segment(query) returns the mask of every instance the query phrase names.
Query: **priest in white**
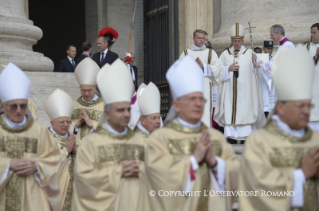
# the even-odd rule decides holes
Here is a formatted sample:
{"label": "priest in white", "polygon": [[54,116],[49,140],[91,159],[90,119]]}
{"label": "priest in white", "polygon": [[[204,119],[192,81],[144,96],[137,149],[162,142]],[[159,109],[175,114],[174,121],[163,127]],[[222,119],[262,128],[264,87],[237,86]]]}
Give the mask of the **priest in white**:
{"label": "priest in white", "polygon": [[157,87],[154,83],[150,82],[147,86],[143,83],[139,88],[137,92],[137,99],[141,116],[137,126],[134,131],[138,134],[145,138],[148,138],[151,133],[155,130],[160,128],[161,126],[160,106],[161,100],[160,93]]}
{"label": "priest in white", "polygon": [[[277,50],[277,54],[280,52],[281,48],[286,46],[290,48],[291,49],[295,49],[295,47],[293,43],[285,36],[285,32],[284,27],[278,24],[274,24],[270,29],[270,38],[274,40],[273,41],[278,43],[279,45]],[[265,80],[268,82],[272,79],[271,72],[273,61],[276,56],[276,55],[270,59],[269,62],[262,63],[257,61],[258,62],[254,62],[254,67],[256,68],[260,68],[260,70]],[[277,99],[274,84],[272,83],[271,85],[269,97],[269,109],[270,111],[275,107]],[[256,60],[256,57],[254,57],[254,60]]]}
{"label": "priest in white", "polygon": [[4,112],[0,114],[0,210],[33,211],[60,211],[60,204],[59,171],[62,161],[58,146],[50,135],[48,129],[44,126],[36,122],[26,112],[31,82],[24,72],[15,65],[10,62],[0,75],[0,97],[2,101],[0,104]]}
{"label": "priest in white", "polygon": [[[173,64],[167,72],[166,77],[169,84],[173,99],[173,104],[166,119],[166,123],[164,127],[153,132],[149,139],[145,157],[146,157],[146,165],[147,185],[143,193],[141,202],[144,206],[140,207],[140,211],[147,210],[157,211],[170,210],[182,211],[201,210],[207,210],[232,211],[232,197],[228,196],[209,196],[204,194],[204,190],[222,191],[237,190],[237,173],[239,164],[231,146],[220,132],[212,128],[208,128],[201,122],[201,118],[206,100],[203,95],[204,85],[204,79],[202,70],[190,56],[186,56],[182,61],[178,61]],[[151,189],[160,194],[160,190],[179,192],[181,195],[169,197],[148,196]],[[194,195],[186,196],[189,191],[201,191],[201,195]]]}
{"label": "priest in white", "polygon": [[61,89],[56,89],[48,98],[45,104],[45,108],[46,112],[50,118],[51,125],[48,129],[59,147],[61,155],[64,159],[63,165],[60,169],[60,183],[61,199],[60,197],[62,211],[68,211],[71,209],[71,205],[73,189],[73,169],[75,157],[77,148],[76,137],[69,129],[71,122],[71,116],[74,110],[73,101],[71,97]]}
{"label": "priest in white", "polygon": [[[315,211],[319,210],[318,198],[319,188],[319,132],[311,130],[307,125],[309,120],[311,106],[311,92],[314,73],[313,69],[314,65],[306,49],[300,45],[294,50],[285,47],[279,52],[274,61],[272,73],[278,99],[275,109],[276,112],[270,116],[265,127],[255,132],[246,140],[244,152],[242,156],[239,180],[239,191],[250,191],[258,193],[258,197],[239,197],[239,209],[246,211],[289,211]],[[290,75],[288,82],[287,75]]]}
{"label": "priest in white", "polygon": [[205,43],[205,34],[208,34],[204,30],[196,29],[193,33],[193,39],[194,43],[189,50],[188,48],[181,53],[179,60],[181,60],[187,55],[191,56],[198,64],[202,68],[204,75],[204,77],[208,77],[211,81],[210,83],[205,80],[205,86],[211,86],[209,93],[213,93],[212,94],[211,98],[207,98],[208,102],[208,105],[212,105],[212,107],[206,106],[202,120],[206,126],[211,127],[212,125],[212,114],[214,111],[216,105],[218,89],[217,89],[220,82],[221,74],[221,68],[218,57],[216,53],[213,49],[206,48]]}
{"label": "priest in white", "polygon": [[74,103],[74,110],[71,119],[72,119],[72,123],[71,127],[74,128],[73,133],[76,134],[78,139],[81,140],[85,136],[94,131],[99,119],[103,112],[104,106],[103,101],[101,97],[97,91],[97,86],[96,77],[100,69],[98,65],[90,58],[85,58],[78,64],[76,68],[74,73],[79,84],[80,88],[81,95]]}
{"label": "priest in white", "polygon": [[319,81],[319,67],[318,63],[319,53],[319,23],[316,23],[312,25],[311,30],[311,42],[307,43],[305,47],[306,47],[309,52],[310,55],[313,59],[315,63],[315,70],[314,81],[316,81],[317,82],[313,84],[312,95],[312,104],[314,105],[314,109],[311,110],[309,126],[310,127],[314,130],[319,130],[319,83],[317,83]]}
{"label": "priest in white", "polygon": [[244,140],[255,130],[263,126],[265,119],[263,110],[262,89],[262,75],[252,67],[252,50],[247,48],[243,45],[244,41],[245,30],[243,26],[237,23],[229,29],[232,46],[223,52],[220,57],[220,62],[223,67],[221,81],[218,88],[219,90],[218,99],[214,119],[219,125],[224,127],[224,133],[225,137],[235,140]]}

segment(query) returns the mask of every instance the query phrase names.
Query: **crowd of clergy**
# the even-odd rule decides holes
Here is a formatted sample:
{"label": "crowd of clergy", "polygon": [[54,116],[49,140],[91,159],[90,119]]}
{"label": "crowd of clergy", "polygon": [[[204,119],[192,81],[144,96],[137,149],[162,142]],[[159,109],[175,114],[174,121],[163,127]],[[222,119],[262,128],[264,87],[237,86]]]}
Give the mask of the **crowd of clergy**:
{"label": "crowd of clergy", "polygon": [[[45,100],[45,110],[51,121],[49,128],[38,123],[35,105],[29,97],[31,82],[25,73],[13,63],[0,63],[0,211],[172,211],[232,211],[235,197],[238,197],[240,211],[319,211],[319,131],[319,64],[319,22],[310,27],[312,41],[305,44],[294,45],[285,35],[284,27],[277,24],[270,27],[270,40],[265,41],[264,53],[256,54],[248,47],[244,46],[245,28],[237,22],[229,30],[231,46],[223,51],[219,58],[213,49],[206,47],[207,33],[199,28],[193,34],[194,45],[182,52],[179,60],[173,63],[166,73],[173,103],[163,123],[160,113],[161,95],[155,83],[141,84],[135,92],[131,73],[126,64],[130,58],[118,59],[101,67],[91,58],[85,58],[77,66],[74,73],[79,84],[81,96],[75,101],[64,91],[58,88]],[[235,154],[231,140],[244,144],[244,149],[240,162]],[[113,43],[113,36],[104,29],[99,34],[106,44]],[[276,53],[272,56],[273,42],[280,44]],[[249,193],[238,196],[239,192]]]}

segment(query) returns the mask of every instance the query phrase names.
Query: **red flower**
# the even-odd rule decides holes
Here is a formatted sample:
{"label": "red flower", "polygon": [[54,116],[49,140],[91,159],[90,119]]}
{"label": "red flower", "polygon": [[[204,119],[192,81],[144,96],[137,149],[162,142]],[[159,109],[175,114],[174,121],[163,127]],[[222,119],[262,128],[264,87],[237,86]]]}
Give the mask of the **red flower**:
{"label": "red flower", "polygon": [[103,28],[103,29],[99,31],[99,36],[101,36],[99,37],[104,36],[108,34],[112,35],[113,38],[117,39],[118,37],[118,32],[112,28],[110,27],[107,27]]}

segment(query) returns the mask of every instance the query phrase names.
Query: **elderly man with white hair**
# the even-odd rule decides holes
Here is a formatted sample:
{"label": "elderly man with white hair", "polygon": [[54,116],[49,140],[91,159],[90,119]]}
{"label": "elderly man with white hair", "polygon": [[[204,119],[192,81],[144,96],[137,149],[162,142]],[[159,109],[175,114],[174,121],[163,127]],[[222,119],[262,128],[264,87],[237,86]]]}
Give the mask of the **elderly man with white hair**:
{"label": "elderly man with white hair", "polygon": [[160,104],[160,93],[157,87],[154,83],[150,82],[147,86],[144,83],[140,85],[140,86],[137,92],[138,103],[140,112],[141,112],[141,116],[139,121],[134,131],[138,134],[145,138],[148,138],[151,133],[155,130],[160,128],[161,127]]}
{"label": "elderly man with white hair", "polygon": [[[203,95],[204,87],[204,79],[202,70],[194,60],[190,56],[186,56],[182,61],[178,61],[173,64],[167,72],[166,77],[168,81],[173,98],[173,104],[166,119],[166,126],[153,132],[149,139],[146,154],[145,170],[147,173],[147,188],[145,188],[143,193],[140,206],[147,210],[157,211],[166,210],[175,210],[179,211],[196,210],[209,210],[228,211],[232,210],[232,197],[226,196],[213,196],[205,195],[205,190],[223,191],[236,190],[237,186],[237,174],[239,163],[234,153],[231,145],[227,143],[223,135],[217,130],[208,128],[201,121],[206,100]],[[159,190],[172,191],[180,193],[178,197],[151,197],[148,193],[151,189],[160,194]],[[191,192],[202,192],[198,195],[187,195]]]}
{"label": "elderly man with white hair", "polygon": [[54,141],[47,128],[34,121],[26,112],[28,103],[29,92],[31,83],[25,73],[12,63],[9,63],[5,68],[0,75],[0,97],[2,101],[0,104],[4,112],[0,117],[0,210],[50,211],[60,211],[59,171],[62,161],[58,146]]}
{"label": "elderly man with white hair", "polygon": [[[307,125],[309,121],[310,111],[313,106],[311,103],[311,92],[314,75],[314,64],[307,51],[303,46],[299,46],[296,50],[292,50],[287,47],[282,48],[276,57],[273,65],[272,76],[275,86],[278,99],[275,110],[270,117],[265,127],[255,132],[246,140],[244,152],[242,156],[239,180],[239,191],[250,191],[257,192],[259,197],[239,197],[240,210],[251,211],[262,211],[305,210],[314,211],[319,209],[318,198],[319,188],[318,184],[319,174],[319,133],[310,129]],[[287,79],[288,73],[290,77],[288,82]]]}
{"label": "elderly man with white hair", "polygon": [[130,110],[131,96],[133,88],[132,83],[132,78],[125,64],[119,58],[111,65],[104,65],[97,77],[97,81],[105,106],[103,114],[107,122],[101,121],[94,132],[83,139],[79,148],[75,164],[75,172],[74,191],[72,205],[72,211],[85,210],[97,210],[104,211],[108,210],[121,211],[125,210],[138,211],[137,206],[139,195],[139,191],[144,181],[144,154],[145,140],[136,134],[127,127],[130,117]]}
{"label": "elderly man with white hair", "polygon": [[72,132],[72,128],[70,133],[71,116],[74,109],[73,102],[72,98],[66,93],[60,89],[56,89],[48,98],[45,104],[45,108],[46,112],[50,118],[51,126],[48,128],[51,134],[58,145],[60,149],[61,154],[65,161],[63,166],[60,170],[60,177],[61,204],[62,210],[70,210],[71,206],[73,187],[73,170],[77,147],[76,136]]}

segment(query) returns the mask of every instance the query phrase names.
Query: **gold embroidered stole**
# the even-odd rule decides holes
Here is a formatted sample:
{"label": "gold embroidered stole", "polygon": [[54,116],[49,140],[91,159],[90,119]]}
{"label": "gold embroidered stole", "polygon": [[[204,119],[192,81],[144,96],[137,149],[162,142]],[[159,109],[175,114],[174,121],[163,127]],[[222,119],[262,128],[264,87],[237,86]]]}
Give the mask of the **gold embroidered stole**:
{"label": "gold embroidered stole", "polygon": [[[301,167],[301,163],[302,159],[308,152],[311,148],[286,147],[288,148],[272,148],[270,155],[270,160],[273,166],[280,168],[289,167],[297,169]],[[311,179],[307,179],[303,187],[304,204],[300,211],[319,211],[319,205],[317,199],[318,199],[318,195],[316,179],[315,178]],[[308,126],[306,129],[306,133],[304,137],[300,138],[295,137],[288,134],[279,129],[274,121],[270,120],[265,127],[267,131],[280,137],[280,139],[287,139],[293,143],[305,142],[310,140],[312,136],[312,131]]]}
{"label": "gold embroidered stole", "polygon": [[[62,211],[70,211],[71,209],[72,199],[73,191],[74,173],[74,165],[75,159],[73,154],[71,153],[67,155],[68,161],[68,168],[70,179],[68,184],[66,196],[63,207]],[[49,130],[53,136],[55,141],[58,143],[59,149],[63,150],[66,146],[66,140],[67,142],[68,138],[62,138],[55,134],[54,134]],[[75,146],[78,147],[78,146],[79,145]]]}
{"label": "gold embroidered stole", "polygon": [[136,128],[134,130],[135,134],[137,134],[143,137],[144,138],[149,138],[149,134],[148,134],[143,131],[138,127],[134,127]]}
{"label": "gold embroidered stole", "polygon": [[[238,93],[237,82],[238,79],[235,76],[234,71],[233,73],[233,92],[232,109],[232,115],[231,124],[234,125],[236,124],[237,106],[237,97]],[[234,50],[231,48],[229,48],[228,51],[228,53],[234,57],[234,62],[232,62],[236,65],[238,65],[239,61],[239,57],[243,54],[245,54],[248,49],[249,48],[247,48],[240,50]]]}
{"label": "gold embroidered stole", "polygon": [[[82,97],[78,98],[77,101],[79,104],[88,108],[82,108],[74,109],[73,114],[72,112],[71,120],[77,120],[80,118],[82,109],[83,111],[84,109],[90,119],[94,121],[99,121],[100,116],[103,114],[103,111],[99,111],[94,109],[88,109],[90,108],[88,107],[92,107],[100,103],[104,103],[102,101],[102,99],[99,95],[99,98],[95,101],[92,103],[86,103],[82,101]],[[88,134],[89,134],[90,130],[90,129],[86,124],[85,122],[81,125],[80,130],[80,139],[81,139]]]}
{"label": "gold embroidered stole", "polygon": [[[6,152],[8,158],[14,159],[18,158],[25,153],[31,153],[36,154],[37,152],[38,140],[33,138],[23,137],[18,137],[13,135],[11,136],[0,136],[0,152]],[[25,178],[18,175],[14,172],[12,176],[6,185],[6,191],[5,210],[16,211],[21,211],[22,205],[22,194],[24,183]],[[28,130],[33,124],[33,118],[27,118],[27,122],[25,126],[17,129],[9,127],[5,122],[3,114],[0,119],[0,127],[10,133],[20,133]]]}
{"label": "gold embroidered stole", "polygon": [[[129,144],[126,142],[118,142],[120,143],[112,144],[108,144],[96,147],[99,162],[101,163],[109,161],[114,161],[118,163],[125,160],[137,160],[144,161],[144,146],[142,145],[133,144]],[[128,128],[127,127],[128,131],[127,134],[123,135],[117,135],[110,132],[106,129],[101,126],[99,126],[94,132],[104,136],[105,136],[110,139],[112,139],[122,141],[126,141],[133,137],[134,136],[134,132]]]}
{"label": "gold embroidered stole", "polygon": [[[200,137],[189,137],[191,138],[176,139],[172,139],[168,140],[168,146],[169,150],[172,155],[186,156],[190,156],[193,152]],[[193,129],[185,127],[180,124],[176,118],[172,121],[167,123],[164,127],[170,128],[176,131],[188,134],[192,134],[196,135],[202,132],[203,129],[208,128],[202,123],[199,128]],[[201,193],[205,193],[203,192],[210,189],[210,169],[206,163],[201,163],[199,169],[201,177]],[[204,196],[204,194],[200,194],[199,203],[198,201],[197,211],[208,211],[208,199],[210,198]],[[220,142],[215,141],[212,149],[214,156],[220,156],[222,151]]]}

